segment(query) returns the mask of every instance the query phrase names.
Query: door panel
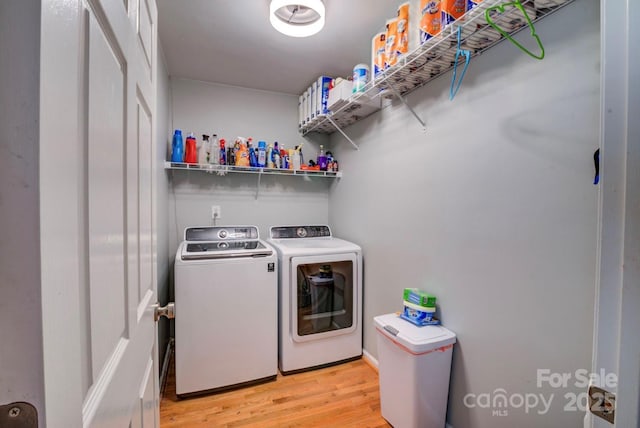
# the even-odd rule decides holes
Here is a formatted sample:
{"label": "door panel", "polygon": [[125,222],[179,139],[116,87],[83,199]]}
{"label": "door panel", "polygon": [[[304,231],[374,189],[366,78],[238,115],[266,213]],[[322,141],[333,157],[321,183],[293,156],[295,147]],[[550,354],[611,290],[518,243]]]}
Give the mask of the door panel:
{"label": "door panel", "polygon": [[141,386],[140,399],[142,422],[142,427],[150,427],[159,426],[159,420],[157,420],[157,398],[155,392],[155,382],[154,377],[156,376],[155,365],[155,361],[150,359],[147,366],[145,383],[144,381]]}
{"label": "door panel", "polygon": [[152,55],[151,56],[152,48],[152,36],[153,26],[151,17],[149,14],[149,9],[147,4],[147,0],[139,0],[138,15],[137,13],[138,21],[138,35],[141,43],[144,56],[149,72],[151,71]]}
{"label": "door panel", "polygon": [[139,390],[139,400],[136,404],[134,410],[129,426],[131,428],[136,428],[151,427],[155,426],[156,415],[154,409],[155,404],[154,399],[153,370],[154,362],[149,359],[143,380]]}
{"label": "door panel", "polygon": [[144,101],[142,94],[138,93],[137,99],[137,134],[138,160],[139,206],[139,225],[138,223],[140,262],[139,297],[142,298],[148,290],[152,289],[153,274],[154,270],[152,244],[152,165],[153,160],[152,155],[152,120],[149,107]]}
{"label": "door panel", "polygon": [[125,132],[124,116],[126,109],[124,94],[125,77],[123,73],[124,65],[120,62],[95,17],[91,16],[89,21],[88,136],[88,171],[89,219],[88,223],[91,344],[91,359],[94,382],[121,338],[124,338],[126,321],[124,245],[124,169],[122,164]]}

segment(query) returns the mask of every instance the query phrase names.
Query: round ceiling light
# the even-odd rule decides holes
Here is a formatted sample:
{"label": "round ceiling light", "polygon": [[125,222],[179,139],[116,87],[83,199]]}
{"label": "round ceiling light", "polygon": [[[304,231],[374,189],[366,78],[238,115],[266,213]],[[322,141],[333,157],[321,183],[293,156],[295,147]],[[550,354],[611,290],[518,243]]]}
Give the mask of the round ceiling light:
{"label": "round ceiling light", "polygon": [[273,27],[280,32],[286,35],[294,37],[306,37],[317,33],[323,28],[325,21],[325,8],[322,0],[272,0],[270,4],[270,21]]}

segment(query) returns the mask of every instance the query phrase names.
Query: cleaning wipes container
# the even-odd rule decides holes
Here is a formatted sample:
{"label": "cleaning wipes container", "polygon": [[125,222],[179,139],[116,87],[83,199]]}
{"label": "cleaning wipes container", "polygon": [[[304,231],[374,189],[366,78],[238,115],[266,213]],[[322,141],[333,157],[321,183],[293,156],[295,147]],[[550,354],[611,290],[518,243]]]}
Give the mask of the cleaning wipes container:
{"label": "cleaning wipes container", "polygon": [[377,332],[377,338],[381,411],[383,417],[396,428],[441,428],[445,426],[453,345],[456,341],[456,334],[441,326],[416,326],[402,319],[394,313],[374,317],[374,321]]}

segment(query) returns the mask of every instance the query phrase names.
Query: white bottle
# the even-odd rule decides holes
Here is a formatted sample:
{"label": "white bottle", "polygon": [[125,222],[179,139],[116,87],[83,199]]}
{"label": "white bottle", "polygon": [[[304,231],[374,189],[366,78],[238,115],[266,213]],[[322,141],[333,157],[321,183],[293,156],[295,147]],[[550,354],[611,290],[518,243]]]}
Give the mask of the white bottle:
{"label": "white bottle", "polygon": [[289,162],[292,162],[292,169],[296,170],[300,170],[301,168],[300,152],[298,149],[294,150],[293,151],[292,160]]}
{"label": "white bottle", "polygon": [[217,134],[213,134],[211,144],[210,142],[209,150],[209,154],[208,161],[209,159],[209,164],[218,165],[219,163],[219,158],[220,154],[219,143],[218,139]]}
{"label": "white bottle", "polygon": [[209,135],[202,135],[202,142],[199,148],[198,153],[198,164],[201,164],[206,165],[208,162],[208,155],[210,151]]}

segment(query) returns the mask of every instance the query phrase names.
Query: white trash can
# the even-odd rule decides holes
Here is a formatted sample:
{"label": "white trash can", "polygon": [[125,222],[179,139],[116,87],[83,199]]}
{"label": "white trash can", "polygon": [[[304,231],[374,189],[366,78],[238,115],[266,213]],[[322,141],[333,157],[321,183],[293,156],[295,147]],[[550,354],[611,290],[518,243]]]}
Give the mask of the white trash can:
{"label": "white trash can", "polygon": [[453,345],[456,341],[456,334],[441,326],[416,326],[393,313],[374,317],[377,334],[381,410],[382,416],[395,428],[445,428]]}

